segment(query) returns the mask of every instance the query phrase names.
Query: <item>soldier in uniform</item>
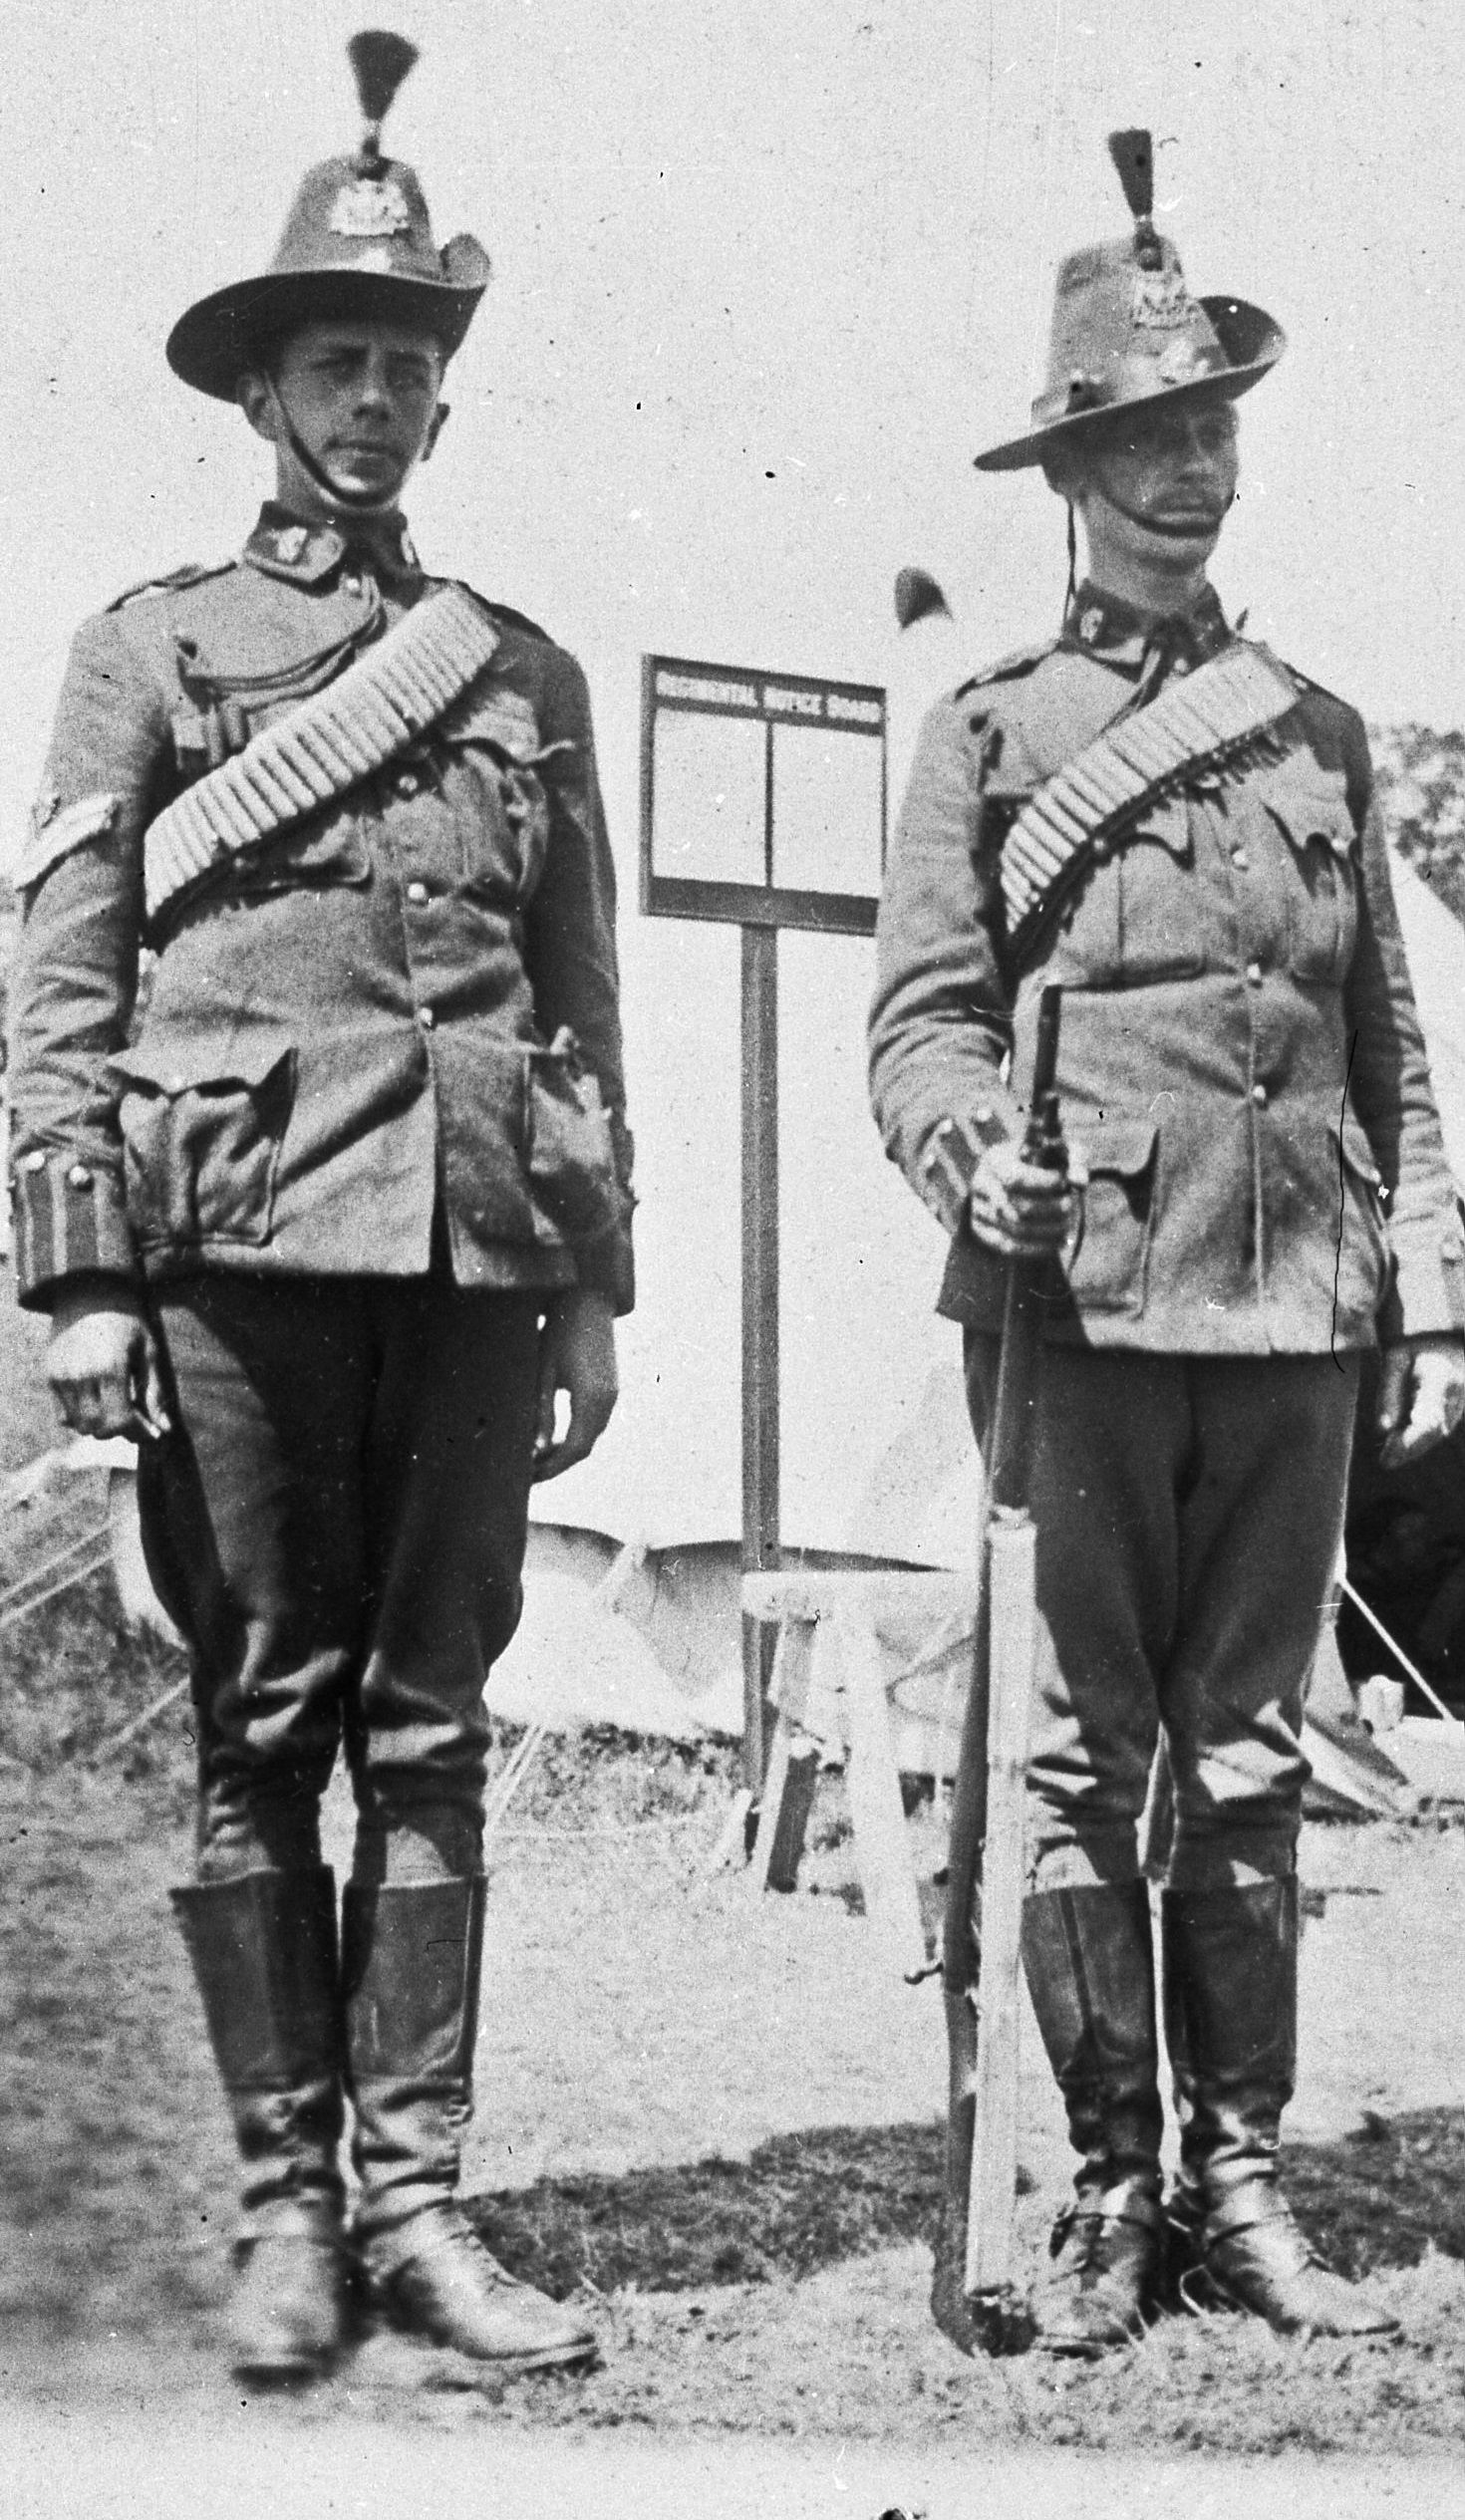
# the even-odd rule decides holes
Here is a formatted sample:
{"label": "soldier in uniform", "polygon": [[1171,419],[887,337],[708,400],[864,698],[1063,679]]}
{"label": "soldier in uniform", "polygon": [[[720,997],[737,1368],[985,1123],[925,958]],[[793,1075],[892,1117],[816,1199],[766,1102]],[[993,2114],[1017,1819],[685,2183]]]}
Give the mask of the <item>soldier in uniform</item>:
{"label": "soldier in uniform", "polygon": [[[21,881],[26,908],[13,1024],[14,1185],[21,1301],[51,1313],[50,1382],[66,1423],[86,1434],[136,1434],[147,1559],[192,1656],[200,1758],[196,1882],[173,1894],[242,2153],[243,2222],[233,2312],[238,2369],[262,2377],[310,2375],[342,2341],[344,2098],[354,2105],[354,2260],[393,2321],[504,2370],[583,2363],[595,2348],[580,2318],[500,2270],[455,2201],[475,2040],[483,1921],[484,1675],[517,1624],[529,1486],[587,1454],[616,1399],[614,1320],[633,1300],[612,873],[582,672],[534,623],[423,569],[399,502],[447,416],[440,389],[489,276],[472,237],[437,249],[416,172],[381,153],[379,125],[414,50],[372,35],[351,46],[367,125],[361,148],[307,174],[271,268],[189,308],[166,345],[180,379],[241,409],[274,455],[275,489],[237,560],[179,571],[121,598],[77,636]],[[358,1812],[342,1914],[318,1838],[319,1799],[343,1744]],[[142,1026],[136,1020],[142,945],[156,957]]]}
{"label": "soldier in uniform", "polygon": [[[1040,1644],[1030,1775],[1025,1969],[1080,2164],[1036,2309],[1049,2348],[1092,2355],[1138,2334],[1160,2291],[1164,2218],[1151,1911],[1137,1833],[1158,1740],[1172,1770],[1177,1823],[1160,1903],[1162,2000],[1181,2141],[1169,2230],[1187,2300],[1225,2299],[1285,2330],[1358,2334],[1393,2323],[1311,2254],[1278,2187],[1279,2124],[1294,2083],[1303,1693],[1337,1555],[1361,1352],[1381,1344],[1379,1421],[1397,1458],[1447,1432],[1465,1403],[1465,1254],[1399,936],[1363,727],[1354,710],[1236,635],[1206,576],[1238,479],[1236,403],[1278,360],[1283,335],[1258,308],[1189,293],[1173,245],[1153,229],[1148,134],[1111,141],[1136,221],[1132,235],[1072,255],[1060,266],[1049,373],[1026,434],[978,458],[984,469],[1041,465],[1082,526],[1089,565],[1056,636],[963,684],[925,723],[887,875],[871,1032],[873,1102],[888,1152],[953,1233],[941,1308],[963,1325],[974,1424],[989,1422],[1007,1260],[1045,1254],[1049,1279],[1033,1479]],[[1083,1190],[1022,1160],[1023,1115],[1042,983],[1063,985],[1059,1089]],[[955,2329],[961,2277],[939,2260],[935,2307]]]}

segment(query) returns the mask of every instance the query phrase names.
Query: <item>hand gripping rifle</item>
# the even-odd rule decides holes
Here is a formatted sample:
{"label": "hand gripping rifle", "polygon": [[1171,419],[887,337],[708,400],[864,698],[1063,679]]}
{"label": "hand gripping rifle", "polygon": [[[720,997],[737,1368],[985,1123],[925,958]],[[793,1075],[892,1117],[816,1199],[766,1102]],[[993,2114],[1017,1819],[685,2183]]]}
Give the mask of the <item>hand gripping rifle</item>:
{"label": "hand gripping rifle", "polygon": [[[950,2062],[946,2183],[932,2297],[936,2321],[963,2351],[1010,2352],[1030,2339],[1030,2320],[1012,2279],[1017,2171],[1018,2046],[1026,1770],[1035,1654],[1034,1532],[1028,1506],[1046,1260],[1015,1256],[1009,1266],[997,1392],[986,1448],[973,1667],[955,1781],[944,1929],[943,1978]],[[1055,1088],[1061,989],[1049,984],[1041,993],[1025,1161],[1067,1173]]]}

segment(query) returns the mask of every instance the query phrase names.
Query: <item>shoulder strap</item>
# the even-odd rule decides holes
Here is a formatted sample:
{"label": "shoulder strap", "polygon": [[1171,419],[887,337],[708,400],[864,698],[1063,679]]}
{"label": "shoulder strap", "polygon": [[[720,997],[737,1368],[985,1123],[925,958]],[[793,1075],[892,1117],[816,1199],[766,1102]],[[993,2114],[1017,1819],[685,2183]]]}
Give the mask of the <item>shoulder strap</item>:
{"label": "shoulder strap", "polygon": [[227,573],[238,565],[236,559],[231,557],[214,563],[186,563],[170,572],[139,581],[114,598],[105,609],[115,612],[146,598],[180,591]]}
{"label": "shoulder strap", "polygon": [[464,590],[451,585],[412,610],[336,680],[252,738],[242,750],[188,788],[154,819],[145,837],[145,888],[148,919],[228,859],[257,846],[341,796],[393,758],[444,713],[488,664],[499,644],[498,634],[480,604]]}
{"label": "shoulder strap", "polygon": [[1117,836],[1159,797],[1202,769],[1234,761],[1298,703],[1298,686],[1265,652],[1239,642],[1192,674],[1169,684],[1145,708],[1119,717],[1039,787],[1020,810],[1002,847],[1001,876],[1009,956],[1020,965],[1081,876],[1100,844]]}
{"label": "shoulder strap", "polygon": [[990,684],[1016,679],[1030,673],[1053,652],[1055,641],[1048,639],[1011,653],[967,679],[957,688],[954,697],[959,700]]}

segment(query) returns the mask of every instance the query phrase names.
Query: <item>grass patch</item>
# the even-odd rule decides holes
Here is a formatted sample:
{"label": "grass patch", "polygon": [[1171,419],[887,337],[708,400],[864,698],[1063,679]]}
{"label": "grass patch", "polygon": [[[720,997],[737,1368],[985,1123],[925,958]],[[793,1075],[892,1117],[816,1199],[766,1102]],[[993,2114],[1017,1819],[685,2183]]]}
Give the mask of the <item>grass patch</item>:
{"label": "grass patch", "polygon": [[599,2291],[666,2292],[797,2280],[846,2260],[930,2236],[939,2210],[945,2137],[944,2123],[822,2128],[776,2137],[757,2146],[745,2161],[713,2155],[682,2165],[633,2171],[617,2177],[569,2176],[470,2200],[471,2215],[505,2265],[560,2298],[587,2280]]}
{"label": "grass patch", "polygon": [[[70,1764],[108,1755],[111,1739],[184,1678],[187,1665],[181,1652],[125,1620],[110,1569],[102,1568],[0,1631],[0,1760],[36,1775],[47,1775]],[[129,1778],[187,1780],[191,1775],[191,1714],[185,1695],[154,1725],[146,1727],[115,1753]]]}
{"label": "grass patch", "polygon": [[1338,2143],[1288,2146],[1285,2161],[1288,2190],[1304,2227],[1340,2273],[1356,2278],[1377,2267],[1416,2267],[1430,2251],[1465,2260],[1465,2109],[1437,2108],[1384,2117],[1370,2111],[1359,2129]]}

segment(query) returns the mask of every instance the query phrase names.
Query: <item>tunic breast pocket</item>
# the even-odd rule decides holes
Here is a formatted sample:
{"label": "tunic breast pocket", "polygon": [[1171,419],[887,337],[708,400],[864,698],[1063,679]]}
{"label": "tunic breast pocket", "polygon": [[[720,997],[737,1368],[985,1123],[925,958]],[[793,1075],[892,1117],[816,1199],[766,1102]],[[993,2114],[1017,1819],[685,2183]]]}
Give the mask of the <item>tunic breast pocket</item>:
{"label": "tunic breast pocket", "polygon": [[1193,977],[1205,969],[1204,904],[1194,878],[1195,857],[1189,809],[1184,796],[1177,795],[1154,802],[1118,844],[1118,957],[1124,979],[1145,981]]}
{"label": "tunic breast pocket", "polygon": [[1290,762],[1277,772],[1262,793],[1267,812],[1287,842],[1288,968],[1298,979],[1340,985],[1350,966],[1357,933],[1356,836],[1342,777],[1311,759],[1306,765]]}
{"label": "tunic breast pocket", "polygon": [[463,883],[501,903],[506,897],[522,907],[537,889],[549,841],[549,802],[540,766],[569,747],[559,743],[542,746],[533,708],[520,695],[491,690],[480,696],[469,695],[444,723],[438,739],[465,788],[460,815]]}
{"label": "tunic breast pocket", "polygon": [[295,1051],[275,1037],[243,1044],[144,1042],[119,1053],[109,1063],[109,1075],[120,1090],[128,1212],[144,1253],[222,1244],[260,1246],[270,1239],[280,1150],[294,1097]]}
{"label": "tunic breast pocket", "polygon": [[1153,803],[1130,829],[1096,847],[1059,919],[1051,977],[1076,986],[1107,987],[1193,976],[1206,966],[1194,876],[1194,850],[1186,801],[1178,796]]}
{"label": "tunic breast pocket", "polygon": [[355,814],[334,810],[291,827],[231,862],[220,878],[220,890],[233,900],[256,900],[299,889],[325,889],[337,886],[365,887],[371,880],[371,867],[366,842]]}
{"label": "tunic breast pocket", "polygon": [[[306,785],[321,798],[320,808],[299,813],[297,791],[302,772],[294,772],[295,784],[282,787],[286,820],[263,839],[225,856],[196,887],[187,887],[175,911],[161,919],[163,934],[194,905],[210,910],[236,902],[254,901],[297,890],[367,885],[372,877],[369,853],[357,814],[344,798],[338,801],[316,763]],[[236,759],[254,739],[289,721],[299,704],[293,696],[275,700],[255,696],[232,699],[205,715],[181,706],[171,720],[175,760],[184,790],[208,776],[211,767]],[[282,782],[269,774],[267,755],[265,769],[255,777],[255,792],[268,794],[273,805],[281,803]]]}

